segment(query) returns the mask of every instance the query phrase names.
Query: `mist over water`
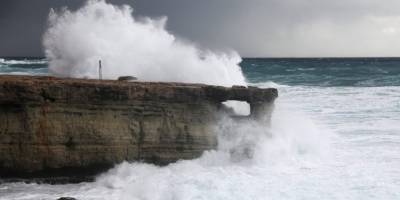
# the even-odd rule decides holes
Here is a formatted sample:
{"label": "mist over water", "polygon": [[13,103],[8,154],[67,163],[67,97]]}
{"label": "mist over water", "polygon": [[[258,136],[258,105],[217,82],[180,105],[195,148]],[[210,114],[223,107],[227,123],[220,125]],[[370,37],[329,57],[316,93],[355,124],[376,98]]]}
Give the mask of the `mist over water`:
{"label": "mist over water", "polygon": [[163,17],[158,19],[146,18],[137,19],[132,16],[133,9],[128,6],[116,6],[101,0],[90,0],[81,8],[76,11],[63,10],[51,12],[49,18],[49,27],[44,37],[43,42],[46,56],[49,60],[49,69],[52,74],[60,76],[98,78],[98,61],[102,60],[103,70],[103,77],[114,80],[120,76],[130,75],[146,81],[169,81],[212,84],[230,86],[234,84],[245,85],[245,79],[238,64],[241,60],[240,56],[234,51],[226,53],[220,52],[212,52],[208,50],[201,50],[193,44],[178,38],[165,29],[167,18]]}
{"label": "mist over water", "polygon": [[[298,167],[312,167],[306,160],[310,162],[321,155],[318,145],[310,140],[320,138],[318,135],[313,135],[312,131],[317,131],[312,123],[296,118],[300,121],[289,128],[277,123],[272,128],[256,123],[237,124],[229,119],[223,119],[220,128],[219,143],[218,150],[206,152],[201,158],[189,161],[183,161],[164,167],[156,167],[151,165],[135,163],[131,164],[125,163],[115,168],[109,172],[99,177],[96,183],[108,188],[120,190],[115,197],[119,199],[244,199],[263,199],[275,192],[270,189],[272,181],[273,174],[286,173],[292,170],[298,170]],[[250,146],[254,150],[252,158],[232,154],[232,150],[237,150],[245,146]],[[276,113],[278,118],[286,115],[285,111]],[[275,117],[274,123],[282,120]]]}

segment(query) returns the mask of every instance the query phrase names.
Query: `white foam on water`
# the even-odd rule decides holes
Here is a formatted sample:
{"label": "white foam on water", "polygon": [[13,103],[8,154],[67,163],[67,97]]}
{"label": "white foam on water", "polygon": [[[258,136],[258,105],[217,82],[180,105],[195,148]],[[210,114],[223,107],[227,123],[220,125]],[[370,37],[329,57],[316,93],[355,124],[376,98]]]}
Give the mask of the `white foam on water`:
{"label": "white foam on water", "polygon": [[30,59],[20,60],[6,59],[0,58],[0,65],[29,65],[42,64],[46,64],[47,62],[47,60],[45,59]]}
{"label": "white foam on water", "polygon": [[287,85],[279,84],[272,81],[267,81],[267,82],[251,83],[250,85],[262,88],[279,88],[290,87]]}

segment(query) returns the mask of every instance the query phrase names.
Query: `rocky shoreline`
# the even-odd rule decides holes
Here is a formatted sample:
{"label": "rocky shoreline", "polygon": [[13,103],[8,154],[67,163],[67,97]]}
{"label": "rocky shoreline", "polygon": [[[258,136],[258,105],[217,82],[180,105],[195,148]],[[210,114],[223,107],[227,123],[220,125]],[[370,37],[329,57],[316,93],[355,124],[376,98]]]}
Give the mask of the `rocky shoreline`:
{"label": "rocky shoreline", "polygon": [[94,175],[110,168],[115,164],[125,161],[140,161],[162,165],[168,164],[181,159],[192,159],[198,157],[206,150],[215,149],[217,145],[216,133],[212,130],[218,118],[218,113],[225,111],[222,102],[229,100],[245,101],[250,104],[251,114],[246,117],[268,123],[270,115],[263,115],[271,112],[273,103],[278,94],[275,88],[264,89],[238,86],[228,87],[195,84],[105,80],[96,80],[44,77],[1,75],[0,83],[0,180],[40,179],[58,182],[72,182],[89,181]]}

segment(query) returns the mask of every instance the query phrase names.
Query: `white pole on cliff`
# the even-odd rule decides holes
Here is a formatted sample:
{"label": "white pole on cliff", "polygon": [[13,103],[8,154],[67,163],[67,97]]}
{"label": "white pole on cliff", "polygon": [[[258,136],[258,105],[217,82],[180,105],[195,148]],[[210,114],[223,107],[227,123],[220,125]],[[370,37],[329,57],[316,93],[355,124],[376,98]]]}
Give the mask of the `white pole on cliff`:
{"label": "white pole on cliff", "polygon": [[99,60],[99,80],[102,80],[102,69],[101,60]]}

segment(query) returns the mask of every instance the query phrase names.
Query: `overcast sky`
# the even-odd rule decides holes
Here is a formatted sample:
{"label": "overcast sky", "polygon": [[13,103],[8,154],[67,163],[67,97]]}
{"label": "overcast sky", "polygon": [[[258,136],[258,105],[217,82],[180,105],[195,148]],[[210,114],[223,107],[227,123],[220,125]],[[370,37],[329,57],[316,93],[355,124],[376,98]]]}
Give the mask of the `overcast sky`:
{"label": "overcast sky", "polygon": [[[239,52],[243,57],[313,57],[350,56],[354,57],[363,56],[400,56],[400,0],[108,0],[108,2],[119,4],[130,4],[134,9],[134,15],[155,17],[160,16],[168,16],[167,29],[178,36],[194,42],[202,47],[220,50],[233,49]],[[43,56],[43,51],[41,43],[42,35],[46,27],[46,21],[50,8],[58,8],[65,6],[75,9],[83,4],[84,0],[0,0],[0,56]]]}

